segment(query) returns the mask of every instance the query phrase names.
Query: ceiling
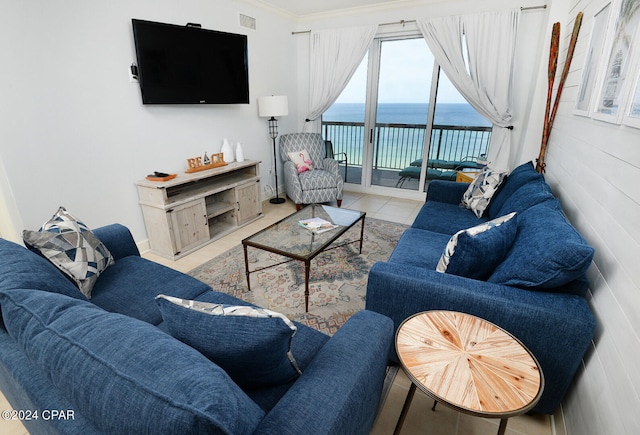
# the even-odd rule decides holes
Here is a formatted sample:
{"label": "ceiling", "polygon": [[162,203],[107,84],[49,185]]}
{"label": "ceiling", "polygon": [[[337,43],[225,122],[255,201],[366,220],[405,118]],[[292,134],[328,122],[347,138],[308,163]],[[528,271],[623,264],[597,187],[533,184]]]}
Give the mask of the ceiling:
{"label": "ceiling", "polygon": [[262,1],[275,7],[286,11],[297,16],[302,16],[320,13],[324,13],[344,9],[368,6],[375,6],[387,4],[402,3],[408,0],[262,0]]}

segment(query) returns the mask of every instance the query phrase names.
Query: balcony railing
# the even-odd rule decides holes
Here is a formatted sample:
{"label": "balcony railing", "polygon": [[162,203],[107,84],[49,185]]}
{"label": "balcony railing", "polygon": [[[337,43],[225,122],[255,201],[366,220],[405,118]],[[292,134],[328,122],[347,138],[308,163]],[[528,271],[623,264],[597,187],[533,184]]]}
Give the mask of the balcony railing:
{"label": "balcony railing", "polygon": [[[380,123],[375,126],[374,137],[374,152],[373,163],[374,169],[382,169],[401,170],[406,167],[412,162],[423,157],[423,148],[425,144],[426,124],[398,124]],[[429,161],[439,160],[454,161],[461,161],[475,159],[482,154],[486,154],[492,128],[483,126],[466,126],[434,125],[431,134],[431,145],[429,151]],[[346,152],[349,166],[362,166],[364,134],[364,123],[349,122],[323,121],[322,126],[323,138],[332,141],[335,153]]]}

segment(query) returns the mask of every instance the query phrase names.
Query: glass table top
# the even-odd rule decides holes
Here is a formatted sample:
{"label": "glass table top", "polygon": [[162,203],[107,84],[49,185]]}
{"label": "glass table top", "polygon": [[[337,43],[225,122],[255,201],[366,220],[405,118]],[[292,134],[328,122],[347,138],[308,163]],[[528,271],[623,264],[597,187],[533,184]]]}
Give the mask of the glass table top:
{"label": "glass table top", "polygon": [[[301,260],[306,260],[312,258],[332,243],[366,215],[366,213],[352,210],[317,204],[312,204],[253,235],[242,241],[243,245],[255,247]],[[299,221],[312,218],[320,218],[332,223],[338,227],[318,234],[300,225]]]}

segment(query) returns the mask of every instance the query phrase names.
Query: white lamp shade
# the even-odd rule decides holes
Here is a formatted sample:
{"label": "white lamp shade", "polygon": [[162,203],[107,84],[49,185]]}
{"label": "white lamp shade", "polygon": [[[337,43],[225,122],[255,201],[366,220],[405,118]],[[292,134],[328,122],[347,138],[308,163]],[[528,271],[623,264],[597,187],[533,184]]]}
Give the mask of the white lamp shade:
{"label": "white lamp shade", "polygon": [[259,117],[275,117],[284,116],[288,115],[288,96],[263,96],[258,99]]}

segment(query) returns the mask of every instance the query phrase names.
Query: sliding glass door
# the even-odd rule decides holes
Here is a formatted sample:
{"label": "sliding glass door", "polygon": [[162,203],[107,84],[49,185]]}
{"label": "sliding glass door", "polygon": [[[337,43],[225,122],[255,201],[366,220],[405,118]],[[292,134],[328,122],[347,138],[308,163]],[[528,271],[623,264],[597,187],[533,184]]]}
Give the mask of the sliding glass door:
{"label": "sliding glass door", "polygon": [[[323,137],[332,141],[335,153],[345,153],[347,157],[346,170],[342,169],[346,183],[418,190],[421,167],[415,165],[422,157],[424,153],[434,61],[423,39],[377,39],[347,86],[333,106],[322,115]],[[409,168],[410,177],[402,178],[399,174],[405,168]]]}
{"label": "sliding glass door", "polygon": [[422,170],[421,163],[425,148],[428,144],[427,137],[432,78],[434,69],[434,60],[424,40],[420,39],[378,40],[371,50],[375,62],[370,62],[370,70],[374,72],[377,79],[370,83],[370,94],[373,107],[367,128],[371,153],[369,180],[371,185],[415,190],[419,189]]}
{"label": "sliding glass door", "polygon": [[334,152],[339,160],[346,159],[345,165],[340,165],[339,168],[345,182],[353,184],[361,184],[364,164],[366,106],[367,94],[367,74],[369,56],[367,53],[351,80],[338,99],[322,116],[322,133],[324,138],[332,141]]}
{"label": "sliding glass door", "polygon": [[341,169],[346,183],[360,185],[373,193],[388,194],[396,190],[423,192],[428,182],[433,179],[455,180],[457,171],[463,169],[460,163],[473,160],[485,153],[490,136],[491,124],[484,120],[464,99],[440,70],[422,37],[376,38],[368,54],[339,98],[323,116],[323,136],[332,141],[335,153],[345,153],[347,162]]}

